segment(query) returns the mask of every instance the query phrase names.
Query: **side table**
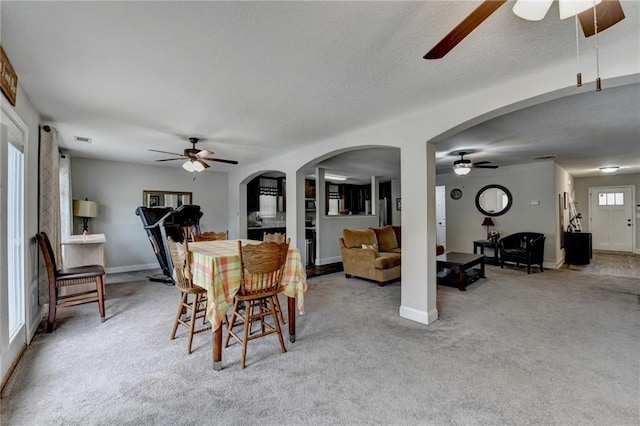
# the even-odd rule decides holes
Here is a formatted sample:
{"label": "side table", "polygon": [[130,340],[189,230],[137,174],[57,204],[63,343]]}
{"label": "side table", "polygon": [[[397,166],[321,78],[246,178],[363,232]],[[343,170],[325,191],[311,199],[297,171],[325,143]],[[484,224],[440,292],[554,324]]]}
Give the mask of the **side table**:
{"label": "side table", "polygon": [[493,257],[486,257],[485,262],[486,263],[494,265],[499,265],[499,244],[490,240],[477,240],[473,241],[473,245],[474,249],[473,250],[474,254],[478,254],[477,250],[480,249],[480,254],[484,254],[484,249],[489,248],[493,249]]}

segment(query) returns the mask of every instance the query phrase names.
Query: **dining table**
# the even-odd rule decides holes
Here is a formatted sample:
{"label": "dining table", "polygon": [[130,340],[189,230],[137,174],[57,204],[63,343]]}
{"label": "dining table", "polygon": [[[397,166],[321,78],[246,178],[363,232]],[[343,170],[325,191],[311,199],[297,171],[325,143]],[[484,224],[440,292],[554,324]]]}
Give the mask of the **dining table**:
{"label": "dining table", "polygon": [[[239,240],[243,245],[263,243],[262,241],[243,239],[208,241],[188,243],[188,249],[191,255],[191,262],[189,266],[192,283],[207,290],[207,308],[206,317],[212,323],[213,341],[213,370],[222,370],[222,325],[225,321],[228,309],[234,304],[234,298],[239,290],[242,278],[240,257],[238,247]],[[289,342],[295,343],[296,306],[301,315],[304,314],[304,294],[307,290],[306,271],[298,248],[290,247],[288,251],[283,278],[281,285],[283,293],[287,296]]]}

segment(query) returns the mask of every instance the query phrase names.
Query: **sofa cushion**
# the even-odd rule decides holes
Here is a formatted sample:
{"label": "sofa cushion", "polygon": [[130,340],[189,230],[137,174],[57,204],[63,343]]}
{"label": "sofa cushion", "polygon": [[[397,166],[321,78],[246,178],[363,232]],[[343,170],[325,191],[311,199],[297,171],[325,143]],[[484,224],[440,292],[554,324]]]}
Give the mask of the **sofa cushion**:
{"label": "sofa cushion", "polygon": [[369,229],[343,229],[343,237],[344,243],[347,248],[361,248],[363,244],[370,245],[376,243],[376,236],[373,230]]}
{"label": "sofa cushion", "polygon": [[363,244],[362,243],[361,248],[365,249],[369,249],[373,250],[377,252],[378,250],[377,242],[372,244]]}
{"label": "sofa cushion", "polygon": [[397,266],[401,264],[401,255],[394,253],[380,253],[380,255],[375,259],[374,264],[376,269],[386,269],[391,268]]}
{"label": "sofa cushion", "polygon": [[402,247],[401,240],[401,226],[393,225],[392,226],[393,230],[394,230],[397,242],[399,248]]}
{"label": "sofa cushion", "polygon": [[392,226],[385,226],[383,227],[373,228],[374,231],[377,238],[379,250],[382,251],[389,251],[398,248],[398,244],[395,233]]}

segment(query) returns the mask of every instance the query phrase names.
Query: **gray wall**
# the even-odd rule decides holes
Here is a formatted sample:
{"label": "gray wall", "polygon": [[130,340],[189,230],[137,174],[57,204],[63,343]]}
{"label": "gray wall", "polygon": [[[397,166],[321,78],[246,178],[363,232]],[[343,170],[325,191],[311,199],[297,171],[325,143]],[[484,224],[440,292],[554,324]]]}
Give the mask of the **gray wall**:
{"label": "gray wall", "polygon": [[[640,204],[640,174],[615,174],[611,175],[606,175],[591,177],[575,178],[574,182],[575,190],[575,196],[578,212],[583,213],[581,222],[584,230],[589,231],[589,198],[588,191],[590,187],[618,186],[619,185],[635,185],[635,201],[636,205]],[[636,218],[635,235],[635,252],[640,254],[640,220]]]}
{"label": "gray wall", "polygon": [[[228,181],[226,173],[206,171],[198,174],[194,182],[192,174],[177,168],[78,158],[72,158],[71,167],[73,199],[82,199],[86,197],[101,204],[99,216],[89,222],[89,230],[94,233],[104,233],[107,239],[106,250],[108,272],[118,272],[159,267],[139,217],[135,213],[135,209],[142,204],[142,190],[189,191],[193,193],[193,203],[201,206],[204,214],[201,220],[201,230],[226,230],[228,226]],[[76,232],[80,230],[76,221]]]}
{"label": "gray wall", "polygon": [[[513,194],[513,205],[506,214],[493,218],[495,229],[499,230],[502,236],[521,231],[539,232],[546,235],[545,252],[545,266],[553,267],[556,263],[556,246],[558,214],[555,175],[555,164],[551,160],[516,166],[504,166],[494,170],[488,169],[475,169],[465,177],[457,176],[453,172],[436,175],[437,185],[444,185],[446,189],[446,206],[447,228],[446,235],[447,251],[453,251],[471,253],[473,249],[473,240],[486,239],[486,227],[480,225],[485,217],[475,207],[475,196],[482,187],[491,184],[502,184]],[[452,188],[461,188],[463,195],[459,200],[452,200],[449,194]]]}

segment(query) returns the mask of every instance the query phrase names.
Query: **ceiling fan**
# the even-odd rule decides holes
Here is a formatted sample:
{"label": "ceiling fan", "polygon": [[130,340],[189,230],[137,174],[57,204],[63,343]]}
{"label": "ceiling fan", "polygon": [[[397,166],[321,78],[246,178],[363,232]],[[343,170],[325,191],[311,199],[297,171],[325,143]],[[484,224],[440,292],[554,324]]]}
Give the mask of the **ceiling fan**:
{"label": "ceiling fan", "polygon": [[200,139],[195,137],[190,137],[188,142],[192,143],[192,148],[188,148],[184,150],[183,154],[150,149],[149,151],[179,156],[178,157],[156,160],[159,162],[179,160],[187,160],[183,165],[184,169],[190,172],[200,172],[210,167],[206,161],[220,162],[230,164],[238,164],[238,161],[211,157],[206,157],[209,155],[214,153],[206,150],[200,150],[196,148],[196,143],[198,143]]}
{"label": "ceiling fan", "polygon": [[[597,33],[601,32],[622,20],[625,16],[619,0],[558,0],[561,19],[577,15],[586,38],[596,34],[593,9],[595,4],[595,11],[597,26]],[[508,0],[485,0],[470,14],[425,55],[423,59],[439,59],[443,57]],[[551,6],[553,0],[516,0],[513,9],[514,13],[524,19],[536,21],[544,18]]]}
{"label": "ceiling fan", "polygon": [[496,165],[491,165],[489,161],[481,161],[472,163],[471,160],[466,159],[463,157],[469,153],[465,151],[461,151],[455,154],[460,156],[459,160],[454,161],[452,168],[457,175],[463,176],[468,174],[471,170],[471,168],[477,168],[496,169],[500,166]]}

